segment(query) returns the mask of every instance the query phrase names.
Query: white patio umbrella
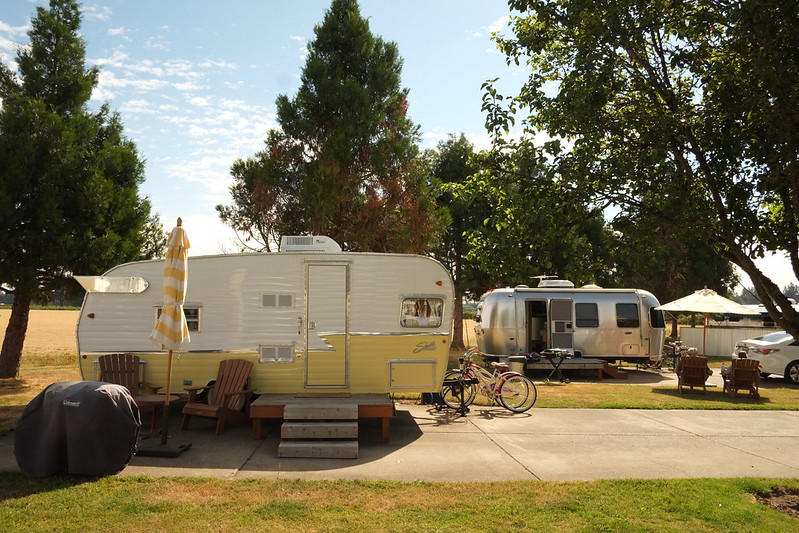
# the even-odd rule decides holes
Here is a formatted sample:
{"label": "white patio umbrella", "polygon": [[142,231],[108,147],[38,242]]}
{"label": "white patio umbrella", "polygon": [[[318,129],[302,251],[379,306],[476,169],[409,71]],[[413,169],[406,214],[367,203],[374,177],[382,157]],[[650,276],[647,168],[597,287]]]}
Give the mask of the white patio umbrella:
{"label": "white patio umbrella", "polygon": [[755,315],[760,313],[719,295],[713,290],[706,287],[696,291],[692,294],[657,307],[654,309],[676,312],[703,313],[704,317],[703,340],[702,354],[705,355],[708,320],[710,314],[722,314]]}
{"label": "white patio umbrella", "polygon": [[189,332],[183,309],[188,280],[187,267],[188,249],[190,245],[186,232],[182,225],[182,218],[177,218],[177,225],[170,233],[167,244],[167,252],[163,272],[163,298],[164,304],[155,327],[148,338],[162,348],[168,350],[167,372],[161,444],[166,444],[169,407],[170,388],[172,375],[172,365],[173,351],[181,349],[184,343],[190,342]]}

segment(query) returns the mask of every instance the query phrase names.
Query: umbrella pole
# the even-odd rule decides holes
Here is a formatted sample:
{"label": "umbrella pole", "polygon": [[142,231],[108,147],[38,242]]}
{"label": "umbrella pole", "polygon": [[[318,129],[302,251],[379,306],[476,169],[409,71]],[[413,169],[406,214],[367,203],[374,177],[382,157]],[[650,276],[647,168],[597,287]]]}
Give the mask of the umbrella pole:
{"label": "umbrella pole", "polygon": [[167,376],[166,381],[166,394],[163,408],[162,419],[161,444],[163,445],[167,444],[168,434],[169,415],[170,403],[170,390],[172,374],[173,359],[173,351],[170,349],[168,353]]}
{"label": "umbrella pole", "polygon": [[703,340],[702,353],[703,357],[707,357],[706,352],[706,341],[708,322],[708,318],[709,314],[704,312]]}
{"label": "umbrella pole", "polygon": [[160,444],[152,445],[140,444],[138,450],[137,454],[143,456],[170,457],[177,457],[182,453],[191,447],[191,443],[181,443],[176,445],[168,446],[167,441],[169,436],[168,432],[170,403],[169,400],[171,393],[170,388],[172,373],[172,362],[173,350],[168,350],[168,362],[166,388],[166,394],[163,407],[162,418],[162,427]]}

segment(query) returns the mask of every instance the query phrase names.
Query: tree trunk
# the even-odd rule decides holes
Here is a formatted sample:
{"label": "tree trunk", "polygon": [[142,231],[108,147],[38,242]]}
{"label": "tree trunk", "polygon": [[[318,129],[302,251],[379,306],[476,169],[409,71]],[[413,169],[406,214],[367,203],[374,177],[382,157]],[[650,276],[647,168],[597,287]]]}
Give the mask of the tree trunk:
{"label": "tree trunk", "polygon": [[28,325],[31,300],[32,298],[30,291],[16,291],[11,312],[0,354],[0,378],[14,378],[18,377],[22,351]]}
{"label": "tree trunk", "polygon": [[734,248],[727,242],[729,249],[726,257],[741,268],[750,278],[756,290],[758,297],[774,322],[796,338],[799,338],[799,313],[793,308],[793,304],[782,292],[780,288],[757,267],[752,259],[744,252],[738,248]]}
{"label": "tree trunk", "polygon": [[465,348],[463,340],[463,305],[462,296],[456,295],[454,300],[453,317],[453,331],[452,342],[450,348],[453,349],[464,350]]}

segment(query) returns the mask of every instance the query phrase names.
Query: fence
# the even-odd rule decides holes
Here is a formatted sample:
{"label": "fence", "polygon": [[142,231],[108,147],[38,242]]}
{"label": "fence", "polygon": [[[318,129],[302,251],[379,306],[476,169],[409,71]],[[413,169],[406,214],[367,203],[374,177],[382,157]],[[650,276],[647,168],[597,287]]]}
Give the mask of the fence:
{"label": "fence", "polygon": [[[755,327],[713,326],[707,328],[706,349],[706,355],[728,357],[733,353],[735,346],[739,341],[756,337],[775,331],[775,328]],[[679,331],[680,340],[686,345],[697,347],[701,353],[703,342],[703,327],[680,326]]]}

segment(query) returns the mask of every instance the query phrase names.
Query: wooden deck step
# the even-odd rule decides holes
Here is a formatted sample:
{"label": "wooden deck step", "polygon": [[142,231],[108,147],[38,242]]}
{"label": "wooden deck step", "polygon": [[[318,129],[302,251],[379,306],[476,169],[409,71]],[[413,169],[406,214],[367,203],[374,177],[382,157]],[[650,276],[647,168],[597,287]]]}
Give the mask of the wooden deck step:
{"label": "wooden deck step", "polygon": [[357,421],[313,421],[313,422],[288,420],[284,422],[281,427],[281,439],[358,439],[358,425]]}
{"label": "wooden deck step", "polygon": [[278,457],[328,458],[357,458],[359,453],[358,436],[358,423],[359,409],[357,403],[332,403],[321,400],[285,404],[283,412],[283,423],[281,429],[281,441],[278,448]]}
{"label": "wooden deck step", "polygon": [[612,377],[618,379],[627,379],[628,375],[627,372],[618,369],[618,367],[613,366],[605,362],[602,371],[603,372]]}
{"label": "wooden deck step", "polygon": [[278,449],[278,457],[309,458],[358,458],[359,449],[357,440],[312,441],[296,440],[284,440],[280,442]]}
{"label": "wooden deck step", "polygon": [[286,404],[284,408],[283,418],[286,420],[358,420],[358,405],[354,403],[350,404],[333,405],[325,404],[321,403],[293,404]]}

